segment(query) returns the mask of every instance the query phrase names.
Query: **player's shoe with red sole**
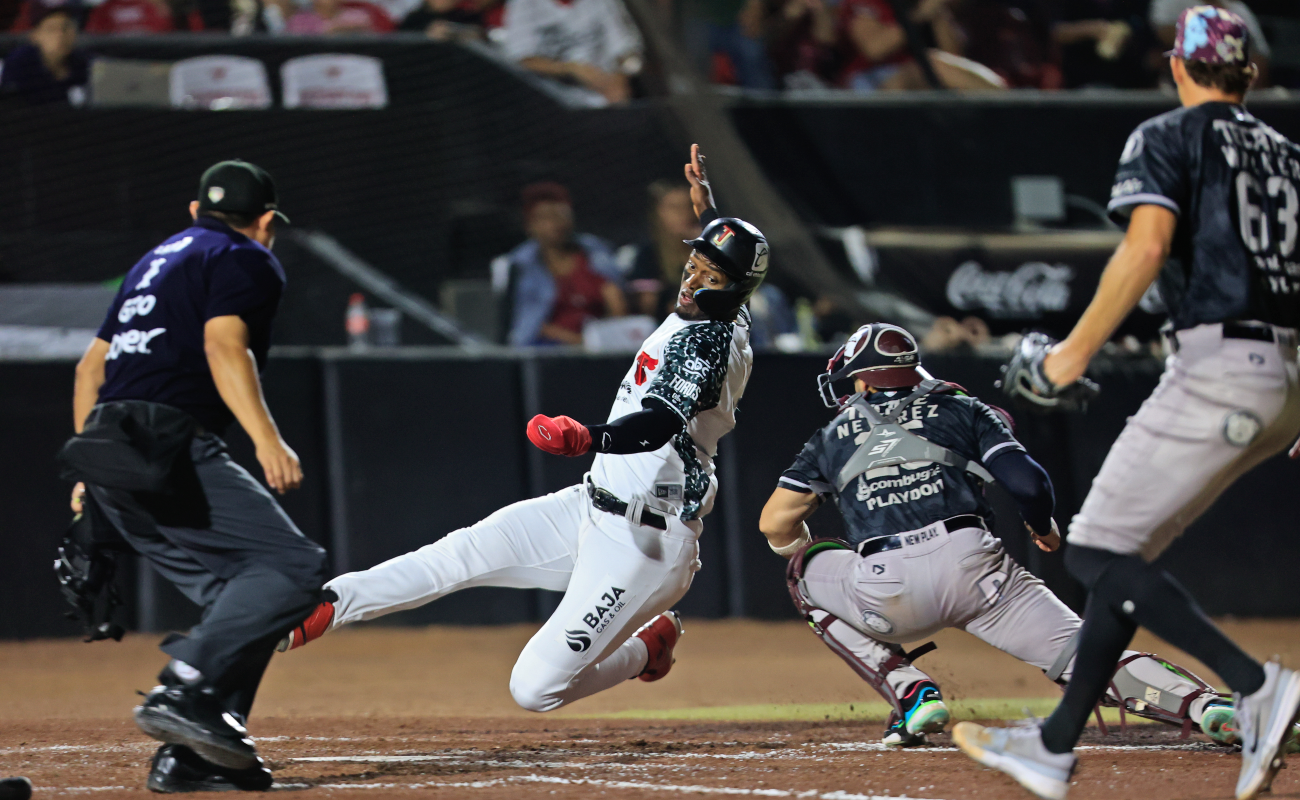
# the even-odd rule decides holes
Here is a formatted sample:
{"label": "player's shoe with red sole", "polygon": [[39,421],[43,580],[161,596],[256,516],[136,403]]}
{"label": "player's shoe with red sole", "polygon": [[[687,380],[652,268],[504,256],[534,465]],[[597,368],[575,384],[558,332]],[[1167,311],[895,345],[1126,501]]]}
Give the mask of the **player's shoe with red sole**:
{"label": "player's shoe with red sole", "polygon": [[291,630],[277,645],[276,650],[282,652],[298,648],[318,638],[328,631],[332,623],[335,611],[334,604],[338,598],[336,594],[328,589],[322,594],[325,598],[305,620]]}
{"label": "player's shoe with red sole", "polygon": [[676,644],[684,632],[680,619],[674,611],[668,611],[657,616],[634,634],[646,644],[648,652],[646,667],[637,676],[640,680],[649,682],[658,680],[666,676],[675,662],[673,652]]}

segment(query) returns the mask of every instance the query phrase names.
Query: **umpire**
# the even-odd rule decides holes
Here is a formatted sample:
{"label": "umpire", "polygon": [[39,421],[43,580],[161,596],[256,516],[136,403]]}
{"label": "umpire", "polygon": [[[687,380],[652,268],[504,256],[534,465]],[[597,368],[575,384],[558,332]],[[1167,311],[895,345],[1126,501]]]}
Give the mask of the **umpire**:
{"label": "umpire", "polygon": [[265,488],[231,459],[219,434],[236,419],[252,439],[268,485],[281,494],[300,485],[302,474],[298,457],[282,439],[262,396],[259,374],[266,361],[272,323],[285,283],[284,269],[270,251],[278,224],[285,222],[271,175],[253,164],[237,160],[218,163],[202,174],[198,199],[189,205],[194,224],[145,255],[128,273],[100,331],[77,366],[74,399],[75,436],[64,449],[63,459],[84,481],[73,492],[73,509],[93,503],[125,542],[203,610],[202,621],[186,635],[170,634],[160,648],[172,658],[160,675],[160,683],[134,711],[143,732],[165,743],[153,760],[147,787],[161,792],[270,789],[273,779],[243,727],[275,643],[316,606],[325,574],[326,552],[303,535]]}
{"label": "umpire", "polygon": [[[1068,338],[1048,351],[1045,343],[1007,373],[1013,387],[1028,378],[1040,403],[1050,404],[1072,386],[1157,277],[1159,293],[1170,313],[1169,357],[1159,385],[1117,438],[1069,530],[1066,566],[1090,590],[1073,677],[1058,708],[1042,725],[997,730],[963,722],[953,730],[954,743],[981,763],[1006,771],[1040,797],[1063,800],[1069,788],[1076,743],[1097,700],[1110,682],[1114,664],[1140,625],[1200,660],[1233,689],[1243,758],[1235,797],[1250,800],[1268,788],[1280,765],[1300,704],[1300,675],[1273,662],[1260,665],[1213,624],[1185,589],[1153,561],[1238,477],[1283,449],[1300,431],[1300,375],[1297,370],[1297,330],[1300,326],[1300,261],[1296,251],[1300,203],[1300,148],[1247,112],[1243,103],[1256,70],[1249,60],[1247,27],[1240,16],[1205,4],[1184,11],[1169,62],[1183,107],[1147,121],[1133,131],[1122,154],[1109,209],[1128,224],[1127,234],[1103,274],[1095,297]],[[1225,547],[1250,548],[1252,541],[1229,529],[1218,533]]]}

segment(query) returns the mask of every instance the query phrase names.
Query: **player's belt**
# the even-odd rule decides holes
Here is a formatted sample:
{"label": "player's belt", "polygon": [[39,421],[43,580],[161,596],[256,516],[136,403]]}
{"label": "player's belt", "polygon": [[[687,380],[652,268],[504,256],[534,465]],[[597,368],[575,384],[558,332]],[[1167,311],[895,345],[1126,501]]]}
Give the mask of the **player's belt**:
{"label": "player's belt", "polygon": [[[587,490],[594,508],[601,511],[622,516],[635,523],[661,530],[667,530],[667,521],[664,516],[641,504],[640,512],[607,490],[596,486],[589,478],[587,484]],[[629,516],[629,508],[633,510]]]}
{"label": "player's belt", "polygon": [[[1290,345],[1294,344],[1296,337],[1296,333],[1293,329],[1278,327],[1270,324],[1255,322],[1228,321],[1220,323],[1222,339],[1232,339],[1258,341]],[[1165,334],[1173,352],[1178,352],[1179,346],[1177,335],[1181,330]]]}
{"label": "player's belt", "polygon": [[[903,534],[892,535],[876,537],[864,541],[858,545],[858,551],[861,556],[865,557],[882,552],[904,548]],[[947,532],[969,528],[979,528],[988,530],[984,521],[979,515],[960,515],[941,521]]]}

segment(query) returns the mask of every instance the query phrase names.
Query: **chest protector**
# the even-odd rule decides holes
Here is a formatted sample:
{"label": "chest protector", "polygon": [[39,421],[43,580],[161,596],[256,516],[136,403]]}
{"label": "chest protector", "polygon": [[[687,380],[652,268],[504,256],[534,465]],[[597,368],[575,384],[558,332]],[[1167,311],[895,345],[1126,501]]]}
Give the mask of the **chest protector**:
{"label": "chest protector", "polygon": [[836,479],[837,492],[841,492],[861,474],[877,469],[908,464],[936,463],[963,470],[988,483],[994,483],[994,477],[983,466],[926,439],[904,428],[899,421],[909,406],[936,391],[950,391],[953,385],[933,378],[924,381],[889,414],[883,415],[859,394],[846,404],[860,409],[870,425],[867,438],[845,464]]}

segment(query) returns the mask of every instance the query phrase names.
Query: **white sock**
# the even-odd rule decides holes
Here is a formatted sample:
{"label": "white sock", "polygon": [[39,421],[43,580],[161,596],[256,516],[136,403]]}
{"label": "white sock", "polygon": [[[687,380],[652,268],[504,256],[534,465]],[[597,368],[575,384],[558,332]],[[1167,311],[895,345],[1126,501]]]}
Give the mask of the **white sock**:
{"label": "white sock", "polygon": [[170,670],[187,685],[193,685],[201,681],[203,677],[200,671],[188,664],[174,658],[169,665]]}

